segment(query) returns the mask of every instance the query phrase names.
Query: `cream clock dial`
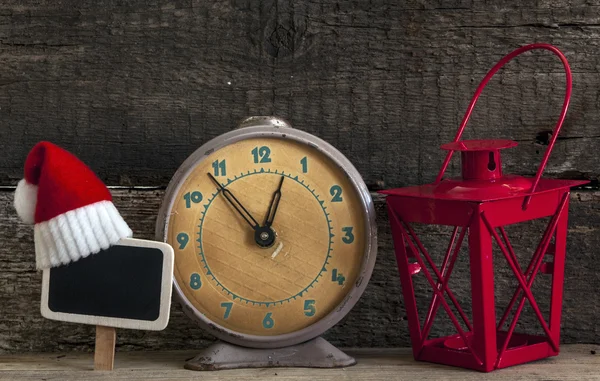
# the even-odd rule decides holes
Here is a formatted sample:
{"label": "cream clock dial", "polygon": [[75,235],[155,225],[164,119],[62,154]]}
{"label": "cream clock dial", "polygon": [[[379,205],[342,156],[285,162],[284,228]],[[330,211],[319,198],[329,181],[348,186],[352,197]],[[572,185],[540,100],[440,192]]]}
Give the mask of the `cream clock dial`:
{"label": "cream clock dial", "polygon": [[157,226],[159,238],[171,244],[175,251],[174,277],[176,289],[187,313],[220,338],[235,344],[260,347],[289,345],[307,340],[318,335],[341,319],[358,299],[370,276],[375,257],[375,232],[372,202],[364,184],[350,163],[337,151],[323,141],[309,134],[287,127],[282,120],[274,118],[253,118],[245,124],[259,124],[230,132],[203,146],[184,163],[170,184]]}

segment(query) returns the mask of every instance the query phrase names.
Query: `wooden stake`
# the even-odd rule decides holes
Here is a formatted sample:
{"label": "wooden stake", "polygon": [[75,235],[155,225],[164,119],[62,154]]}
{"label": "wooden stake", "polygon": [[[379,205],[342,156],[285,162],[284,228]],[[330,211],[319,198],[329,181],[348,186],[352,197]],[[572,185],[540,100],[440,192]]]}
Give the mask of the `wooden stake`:
{"label": "wooden stake", "polygon": [[94,370],[113,370],[114,363],[116,336],[116,329],[112,327],[100,326],[96,326],[96,336],[94,360]]}

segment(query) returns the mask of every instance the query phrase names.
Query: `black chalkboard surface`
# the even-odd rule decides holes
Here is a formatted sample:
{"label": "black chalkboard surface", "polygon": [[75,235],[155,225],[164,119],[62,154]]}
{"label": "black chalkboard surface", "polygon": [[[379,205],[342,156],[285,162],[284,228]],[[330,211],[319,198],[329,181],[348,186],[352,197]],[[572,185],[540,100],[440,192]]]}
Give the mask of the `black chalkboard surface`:
{"label": "black chalkboard surface", "polygon": [[147,320],[152,321],[158,318],[160,306],[161,282],[163,255],[159,249],[154,248],[119,246],[114,246],[96,255],[92,255],[71,264],[50,269],[50,277],[48,307],[52,312],[60,312],[123,318]]}
{"label": "black chalkboard surface", "polygon": [[44,281],[42,289],[42,314],[49,319],[126,328],[145,329],[158,329],[165,322],[164,315],[168,317],[171,292],[173,252],[169,245],[159,242],[130,239],[125,239],[118,244],[100,252],[75,262],[44,271]]}

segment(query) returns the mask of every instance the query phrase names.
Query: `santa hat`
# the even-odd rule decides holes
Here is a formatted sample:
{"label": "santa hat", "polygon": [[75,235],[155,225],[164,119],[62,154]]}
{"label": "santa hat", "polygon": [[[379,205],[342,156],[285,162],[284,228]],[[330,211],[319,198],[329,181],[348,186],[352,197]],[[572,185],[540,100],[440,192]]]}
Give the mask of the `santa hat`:
{"label": "santa hat", "polygon": [[122,238],[132,236],[132,232],[113,204],[111,194],[103,183],[88,167],[72,154],[49,142],[40,142],[30,152],[25,163],[25,178],[19,182],[15,192],[14,206],[20,218],[26,223],[35,224],[34,235],[37,269],[44,269],[58,266],[84,258],[114,244]]}

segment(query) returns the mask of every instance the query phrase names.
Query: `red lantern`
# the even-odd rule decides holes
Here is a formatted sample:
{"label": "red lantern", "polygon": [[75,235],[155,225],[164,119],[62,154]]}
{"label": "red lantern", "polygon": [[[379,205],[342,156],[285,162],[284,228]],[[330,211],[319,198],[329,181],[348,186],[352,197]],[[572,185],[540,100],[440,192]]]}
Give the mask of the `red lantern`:
{"label": "red lantern", "polygon": [[[567,60],[557,48],[547,44],[532,44],[520,48],[507,55],[488,72],[474,94],[454,141],[442,146],[448,153],[434,184],[386,190],[388,210],[405,303],[414,357],[419,360],[488,371],[557,355],[559,351],[560,329],[569,196],[571,187],[583,184],[587,182],[540,178],[567,113],[571,91],[571,73]],[[549,50],[560,58],[566,72],[566,92],[561,113],[535,178],[502,174],[500,150],[516,146],[516,142],[508,140],[471,140],[459,141],[480,93],[494,74],[515,56],[533,49]],[[521,268],[504,227],[508,225],[550,216],[548,225],[526,268]],[[493,245],[495,241],[518,282],[518,286],[502,317],[497,320],[494,290]],[[472,322],[468,317],[447,284],[459,255],[461,246],[466,237],[469,255],[472,307]],[[433,224],[453,226],[453,231],[441,267],[437,268],[412,226],[413,223]],[[531,290],[535,278],[539,271],[552,277],[549,321],[543,316]],[[422,327],[420,323],[412,278],[421,273],[434,291]],[[514,332],[526,301],[530,304],[544,331],[544,335],[533,335]],[[435,316],[441,306],[448,314],[458,333],[450,336],[428,339]],[[441,180],[454,151],[461,152],[462,178]],[[458,310],[458,317],[453,312],[450,303]],[[516,310],[511,320],[509,317],[516,304]],[[552,257],[551,261],[544,264],[543,259]]]}

